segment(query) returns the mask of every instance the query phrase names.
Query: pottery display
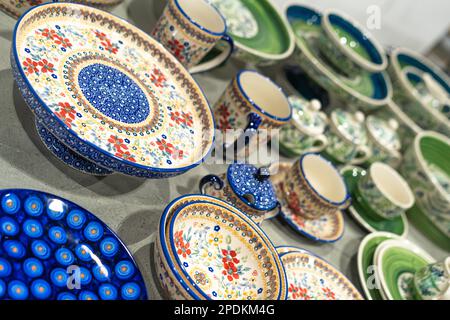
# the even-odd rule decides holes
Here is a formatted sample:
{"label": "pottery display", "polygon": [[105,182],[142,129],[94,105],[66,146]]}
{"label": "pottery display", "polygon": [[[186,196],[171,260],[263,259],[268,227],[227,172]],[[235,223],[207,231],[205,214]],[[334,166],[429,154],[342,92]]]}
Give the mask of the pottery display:
{"label": "pottery display", "polygon": [[368,138],[368,143],[371,149],[371,156],[368,160],[369,163],[379,162],[383,162],[395,168],[398,167],[402,159],[402,156],[400,152],[401,148],[401,141],[397,131],[399,126],[398,122],[394,119],[385,120],[379,117],[373,115],[369,115],[366,120],[366,129]]}
{"label": "pottery display", "polygon": [[258,168],[249,164],[240,163],[230,164],[225,174],[219,176],[215,175],[207,175],[201,179],[199,186],[201,193],[210,195],[223,200],[231,204],[245,213],[257,223],[261,223],[266,219],[272,218],[278,214],[280,209],[280,205],[270,180],[270,174],[269,169],[264,167]]}
{"label": "pottery display", "polygon": [[433,132],[424,131],[416,136],[414,142],[410,147],[406,153],[401,168],[403,176],[407,179],[415,194],[417,210],[423,211],[435,226],[438,229],[447,236],[448,240],[450,237],[450,158],[450,139],[443,135]]}
{"label": "pottery display", "polygon": [[[146,285],[133,258],[123,243],[111,229],[91,213],[72,202],[40,191],[19,189],[0,190],[1,207],[0,214],[1,245],[0,254],[0,299],[25,300],[147,300]],[[78,280],[74,277],[79,274]],[[79,281],[78,286],[74,281]]]}
{"label": "pottery display", "polygon": [[443,261],[442,261],[428,265],[414,274],[414,284],[415,290],[417,294],[421,299],[426,300],[450,300],[450,257],[448,257]]}
{"label": "pottery display", "polygon": [[[402,110],[405,113],[424,130],[432,130],[440,132],[446,135],[450,135],[450,121],[443,109],[448,107],[447,103],[442,104],[441,99],[448,100],[448,95],[450,95],[450,80],[447,75],[431,62],[419,54],[404,48],[398,48],[393,50],[390,56],[390,63],[389,70],[394,86],[394,93],[393,100]],[[421,87],[426,89],[424,94]]]}
{"label": "pottery display", "polygon": [[[17,24],[13,39],[11,63],[18,86],[27,103],[40,123],[59,141],[83,158],[102,168],[130,175],[152,178],[163,178],[178,175],[198,165],[211,149],[214,135],[213,116],[206,99],[198,85],[177,60],[152,38],[123,20],[100,10],[81,5],[65,3],[51,3],[34,8],[21,17]],[[96,19],[86,21],[82,15],[96,14]],[[124,32],[133,33],[134,37],[125,37]]]}
{"label": "pottery display", "polygon": [[[321,23],[323,14],[309,6],[299,5],[291,5],[286,8],[285,14],[295,34],[297,49],[293,56],[294,59],[302,69],[305,72],[321,86],[331,94],[350,107],[364,111],[371,112],[385,105],[390,101],[392,94],[392,88],[390,80],[386,72],[380,72],[372,73],[365,71],[360,73],[355,77],[349,77],[341,72],[330,62],[325,58],[319,47],[319,42],[322,35],[322,30]],[[339,50],[334,47],[334,51]]]}
{"label": "pottery display", "polygon": [[[205,196],[188,195],[175,200],[167,207],[161,218],[156,254],[164,257],[163,267],[167,270],[173,270],[169,275],[175,278],[184,293],[194,299],[285,299],[287,294],[286,278],[283,266],[273,245],[261,229],[248,217],[243,212],[216,198]],[[197,201],[198,197],[212,200]],[[235,232],[236,228],[247,232]],[[209,241],[202,240],[206,236]]]}
{"label": "pottery display", "polygon": [[311,152],[321,152],[328,144],[328,140],[324,133],[328,120],[326,114],[320,111],[321,105],[318,100],[307,101],[297,96],[290,96],[288,99],[292,109],[292,117],[290,123],[281,128],[278,138],[280,152],[287,157],[296,157],[304,153]]}
{"label": "pottery display", "polygon": [[351,77],[358,76],[362,70],[374,73],[384,71],[388,64],[384,50],[377,40],[352,18],[345,13],[334,10],[328,10],[323,13],[321,20],[322,31],[319,38],[319,43],[320,53],[324,55],[339,71]]}
{"label": "pottery display", "polygon": [[339,271],[325,260],[305,250],[292,248],[289,252],[284,253],[280,253],[281,259],[285,268],[289,289],[288,300],[363,300],[362,296],[350,281]]}
{"label": "pottery display", "polygon": [[388,165],[378,162],[374,162],[369,168],[367,173],[359,178],[357,184],[356,189],[361,201],[365,204],[367,211],[376,216],[386,219],[392,219],[401,216],[404,212],[412,207],[415,201],[413,193],[408,184],[400,174]]}
{"label": "pottery display", "polygon": [[326,133],[329,142],[324,152],[327,157],[337,164],[360,164],[369,160],[372,156],[372,151],[368,144],[368,140],[367,131],[364,122],[365,118],[363,113],[359,112],[353,113],[345,111],[342,109],[338,108],[331,113],[330,120],[330,124]]}
{"label": "pottery display", "polygon": [[359,224],[368,232],[375,232],[379,231],[392,233],[404,237],[408,234],[409,224],[405,213],[403,211],[399,216],[388,219],[384,218],[373,213],[371,214],[372,209],[370,208],[368,203],[359,195],[357,186],[360,179],[369,173],[366,170],[360,167],[352,166],[347,166],[339,170],[343,176],[352,198],[352,205],[346,210],[356,221]]}
{"label": "pottery display", "polygon": [[380,292],[384,300],[416,300],[417,298],[414,286],[414,274],[429,264],[435,261],[431,256],[418,246],[409,241],[402,239],[394,239],[384,241],[375,249],[374,260],[376,272],[380,285]]}
{"label": "pottery display", "polygon": [[313,241],[321,243],[332,243],[338,241],[343,236],[344,230],[344,218],[341,210],[335,210],[318,216],[314,218],[307,218],[301,215],[299,211],[291,208],[288,203],[284,186],[288,176],[291,172],[292,164],[283,162],[271,166],[270,171],[278,172],[270,177],[276,192],[277,198],[280,203],[280,212],[278,216],[281,221],[286,223],[295,231],[301,235]]}
{"label": "pottery display", "polygon": [[[152,31],[152,36],[161,43],[192,73],[206,71],[215,67],[221,64],[228,59],[233,51],[233,40],[226,34],[227,26],[223,17],[216,8],[205,0],[169,0],[165,9],[161,17]],[[223,51],[213,59],[207,61],[200,64],[199,63],[216,45],[224,47]]]}
{"label": "pottery display", "polygon": [[234,51],[232,56],[236,59],[251,65],[270,65],[281,61],[288,58],[294,50],[295,46],[294,38],[292,31],[284,17],[277,10],[271,0],[248,1],[244,0],[209,0],[220,12],[224,17],[226,21],[228,29],[228,33],[234,41]]}

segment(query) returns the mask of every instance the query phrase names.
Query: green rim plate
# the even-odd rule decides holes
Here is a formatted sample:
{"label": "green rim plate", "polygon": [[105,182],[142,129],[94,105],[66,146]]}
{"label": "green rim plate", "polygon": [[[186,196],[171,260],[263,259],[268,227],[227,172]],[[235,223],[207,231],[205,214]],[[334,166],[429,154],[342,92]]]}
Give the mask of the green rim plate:
{"label": "green rim plate", "polygon": [[[380,292],[375,286],[376,285],[373,266],[374,264],[374,256],[376,249],[378,245],[387,240],[392,239],[398,239],[399,237],[394,234],[386,232],[375,232],[368,235],[364,238],[360,244],[358,251],[357,259],[358,267],[358,272],[362,288],[367,299],[372,300],[383,300],[382,294]],[[370,289],[369,286],[374,286]]]}
{"label": "green rim plate", "polygon": [[281,54],[287,51],[290,45],[290,39],[288,30],[280,15],[268,0],[212,0],[211,1],[223,15],[229,26],[228,32],[238,46],[239,45],[268,54]]}
{"label": "green rim plate", "polygon": [[349,166],[342,169],[341,172],[347,185],[348,190],[352,196],[352,206],[347,210],[357,222],[369,232],[382,231],[390,232],[402,237],[406,236],[408,229],[408,222],[405,215],[390,220],[386,219],[376,218],[365,209],[363,204],[358,201],[361,197],[359,194],[356,184],[361,173],[364,169],[359,167]]}

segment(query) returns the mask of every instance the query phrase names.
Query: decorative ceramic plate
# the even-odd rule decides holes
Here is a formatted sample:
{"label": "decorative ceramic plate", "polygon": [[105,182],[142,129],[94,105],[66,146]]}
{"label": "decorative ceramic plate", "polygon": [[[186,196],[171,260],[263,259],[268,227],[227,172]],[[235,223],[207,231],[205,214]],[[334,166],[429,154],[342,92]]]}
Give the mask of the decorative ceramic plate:
{"label": "decorative ceramic plate", "polygon": [[147,299],[145,284],[136,264],[129,251],[113,231],[91,213],[69,201],[46,193],[31,190],[11,189],[0,191],[1,206],[0,213],[1,244],[0,251],[0,299],[44,299],[48,300],[63,299],[91,300],[96,299],[112,300],[123,299],[128,300]]}
{"label": "decorative ceramic plate", "polygon": [[278,163],[278,173],[270,177],[277,194],[277,197],[281,205],[281,210],[278,216],[286,222],[296,231],[302,235],[314,241],[321,242],[334,242],[340,239],[344,232],[344,219],[341,211],[337,211],[333,214],[323,215],[314,219],[307,219],[299,215],[294,213],[285,200],[283,189],[283,184],[284,178],[292,165],[289,163]]}
{"label": "decorative ceramic plate", "polygon": [[205,299],[242,299],[246,300],[265,299],[286,299],[286,278],[275,249],[266,236],[262,237],[257,228],[244,213],[238,214],[222,206],[208,202],[196,202],[182,206],[176,210],[170,222],[169,233],[171,250],[174,254],[169,261],[177,265],[191,284],[195,285]]}
{"label": "decorative ceramic plate", "polygon": [[[294,46],[291,33],[286,23],[269,0],[264,0],[254,1],[250,0],[211,0],[210,2],[219,10],[226,20],[228,33],[233,39],[237,52],[248,53],[252,55],[261,56],[267,59],[280,59],[285,58],[292,53]],[[242,57],[250,57],[243,55]]]}
{"label": "decorative ceramic plate", "polygon": [[[51,2],[56,2],[49,0],[0,0],[0,10],[4,12],[14,18],[18,18],[30,8],[41,4]],[[93,5],[99,7],[105,7],[114,5],[119,4],[123,0],[74,0],[71,2],[76,2],[88,5]]]}
{"label": "decorative ceramic plate", "polygon": [[26,101],[37,117],[55,137],[81,156],[104,168],[130,175],[154,178],[170,177],[184,172],[196,166],[209,152],[213,142],[214,130],[213,116],[206,99],[196,82],[177,60],[152,38],[127,22],[105,12],[87,6],[65,3],[51,3],[34,8],[21,17],[14,32],[11,62],[18,85]]}
{"label": "decorative ceramic plate", "polygon": [[296,39],[297,46],[300,50],[295,59],[306,73],[323,87],[338,96],[342,100],[369,111],[384,105],[389,101],[392,94],[392,90],[390,80],[385,72],[375,73],[362,72],[359,76],[350,78],[342,74],[326,61],[325,57],[320,53],[318,42],[321,30],[321,13],[309,7],[298,5],[292,5],[287,8],[286,13],[289,22],[294,32]]}
{"label": "decorative ceramic plate", "polygon": [[354,286],[343,274],[330,264],[321,258],[307,251],[294,250],[280,255],[285,269],[288,281],[288,300],[363,300],[362,296]]}
{"label": "decorative ceramic plate", "polygon": [[358,201],[362,198],[357,191],[357,181],[361,176],[366,174],[366,171],[362,168],[354,166],[347,166],[340,170],[343,177],[352,196],[352,205],[347,210],[356,221],[365,229],[370,232],[381,231],[390,232],[403,237],[407,236],[409,225],[405,214],[391,220],[379,218],[369,214],[362,204]]}
{"label": "decorative ceramic plate", "polygon": [[375,266],[381,286],[380,292],[385,300],[416,300],[413,282],[415,273],[427,265],[435,261],[429,254],[411,242],[403,240],[388,240],[379,245],[375,252]]}
{"label": "decorative ceramic plate", "polygon": [[366,298],[370,300],[383,300],[382,295],[377,287],[377,280],[375,276],[374,259],[375,250],[382,242],[391,239],[401,239],[397,235],[387,232],[373,232],[365,237],[362,241],[359,246],[357,257],[358,272],[361,285],[364,291]]}
{"label": "decorative ceramic plate", "polygon": [[293,246],[277,246],[276,249],[277,252],[280,256],[286,253],[293,252],[298,252],[303,253],[308,252],[307,250],[303,249]]}

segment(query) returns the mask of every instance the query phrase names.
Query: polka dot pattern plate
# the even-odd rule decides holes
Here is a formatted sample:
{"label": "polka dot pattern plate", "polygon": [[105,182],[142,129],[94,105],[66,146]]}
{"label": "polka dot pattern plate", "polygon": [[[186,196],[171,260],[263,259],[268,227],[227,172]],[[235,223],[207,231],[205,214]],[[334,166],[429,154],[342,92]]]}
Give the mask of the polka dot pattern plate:
{"label": "polka dot pattern plate", "polygon": [[1,206],[0,211],[0,299],[31,300],[136,300],[147,299],[145,284],[136,264],[124,244],[107,226],[92,214],[71,202],[46,193],[30,190],[13,189],[0,191]]}

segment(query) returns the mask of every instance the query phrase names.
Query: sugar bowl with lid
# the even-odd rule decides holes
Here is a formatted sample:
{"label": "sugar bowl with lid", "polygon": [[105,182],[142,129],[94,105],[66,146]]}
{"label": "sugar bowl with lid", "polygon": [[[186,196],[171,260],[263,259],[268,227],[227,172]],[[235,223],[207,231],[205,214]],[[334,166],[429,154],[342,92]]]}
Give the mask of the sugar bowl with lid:
{"label": "sugar bowl with lid", "polygon": [[328,121],[326,114],[321,111],[321,104],[319,100],[314,99],[309,101],[297,96],[290,96],[288,99],[292,109],[292,117],[290,123],[282,127],[279,134],[279,148],[281,153],[288,157],[296,157],[307,152],[319,152],[326,148],[328,144],[328,139],[324,134]]}
{"label": "sugar bowl with lid", "polygon": [[211,174],[205,176],[201,179],[199,184],[200,192],[227,201],[248,215],[257,223],[261,223],[266,219],[272,218],[278,214],[280,210],[280,204],[277,199],[275,191],[269,178],[270,176],[269,169],[265,167],[258,168],[250,164],[240,163],[234,163],[228,166],[227,172],[219,176]]}
{"label": "sugar bowl with lid", "polygon": [[365,117],[363,113],[359,111],[354,113],[348,112],[339,108],[331,113],[329,129],[327,131],[327,135],[329,143],[324,153],[329,158],[334,162],[341,164],[360,164],[370,159],[372,153],[371,149],[367,146],[368,140],[367,131],[364,123]]}

